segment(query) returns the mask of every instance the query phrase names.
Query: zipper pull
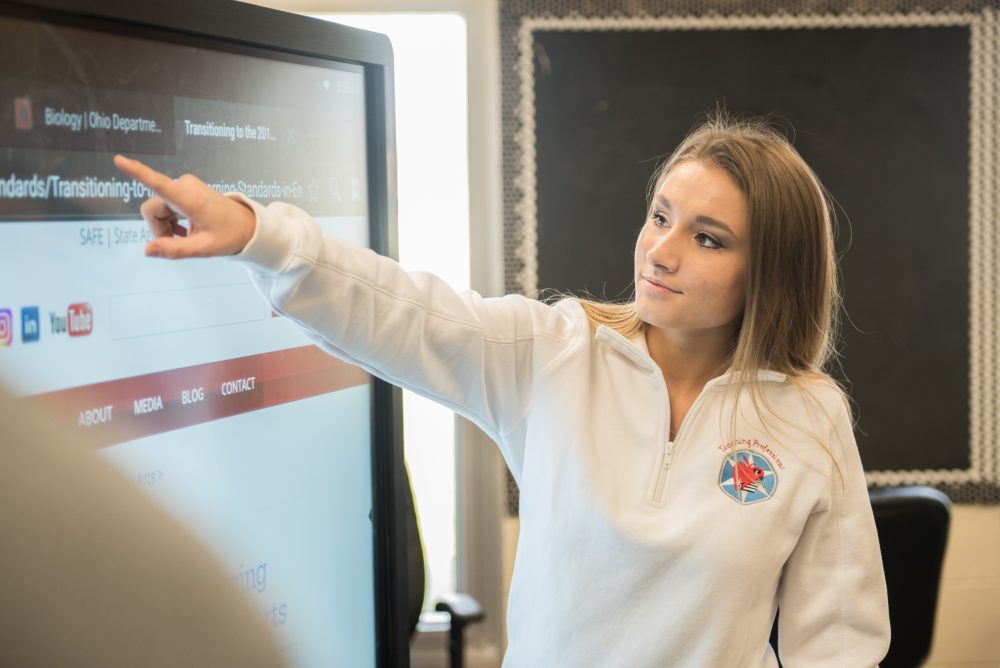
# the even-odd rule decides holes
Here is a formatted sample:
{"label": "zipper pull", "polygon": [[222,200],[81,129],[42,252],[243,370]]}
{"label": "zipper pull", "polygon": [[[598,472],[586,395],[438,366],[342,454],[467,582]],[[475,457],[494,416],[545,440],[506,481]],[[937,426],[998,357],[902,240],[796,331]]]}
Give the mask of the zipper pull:
{"label": "zipper pull", "polygon": [[670,467],[672,460],[674,448],[674,441],[668,441],[665,446],[665,453],[663,465],[664,470]]}
{"label": "zipper pull", "polygon": [[673,441],[666,441],[664,448],[664,454],[657,478],[653,493],[652,500],[653,504],[660,504],[673,455],[674,445]]}

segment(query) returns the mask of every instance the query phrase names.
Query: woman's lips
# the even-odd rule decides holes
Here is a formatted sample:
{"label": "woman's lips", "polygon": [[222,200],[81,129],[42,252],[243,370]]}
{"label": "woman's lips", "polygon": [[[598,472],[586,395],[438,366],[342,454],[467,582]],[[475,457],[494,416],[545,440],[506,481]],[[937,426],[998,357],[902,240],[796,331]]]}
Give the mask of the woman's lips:
{"label": "woman's lips", "polygon": [[679,291],[673,289],[661,283],[643,276],[643,279],[649,289],[655,292],[663,294],[684,294]]}

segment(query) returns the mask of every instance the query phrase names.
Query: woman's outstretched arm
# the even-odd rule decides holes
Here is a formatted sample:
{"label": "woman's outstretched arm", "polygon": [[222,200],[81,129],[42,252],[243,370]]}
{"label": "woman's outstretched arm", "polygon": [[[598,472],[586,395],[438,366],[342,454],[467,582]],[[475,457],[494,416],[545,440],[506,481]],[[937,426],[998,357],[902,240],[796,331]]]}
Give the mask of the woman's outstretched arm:
{"label": "woman's outstretched arm", "polygon": [[[590,331],[580,306],[569,301],[553,307],[516,295],[488,300],[471,291],[458,293],[433,274],[405,271],[395,261],[323,234],[315,220],[299,208],[279,202],[266,206],[241,197],[220,195],[195,177],[183,176],[175,181],[137,162],[116,158],[116,165],[158,193],[140,209],[157,237],[147,245],[147,255],[172,258],[230,255],[249,269],[254,283],[276,311],[296,321],[323,349],[388,381],[431,398],[472,419],[500,444],[516,476],[519,472],[523,444],[505,442],[527,414],[536,380],[561,359],[576,339]],[[177,221],[185,216],[189,220],[190,234]]]}

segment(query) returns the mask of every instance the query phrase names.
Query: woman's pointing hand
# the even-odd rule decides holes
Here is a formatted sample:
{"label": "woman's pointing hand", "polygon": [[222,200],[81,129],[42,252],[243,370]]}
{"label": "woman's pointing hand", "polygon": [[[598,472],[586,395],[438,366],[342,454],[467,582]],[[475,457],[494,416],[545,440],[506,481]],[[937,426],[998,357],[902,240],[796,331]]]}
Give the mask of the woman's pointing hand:
{"label": "woman's pointing hand", "polygon": [[[155,238],[146,245],[145,252],[147,256],[175,259],[194,257],[212,257],[239,253],[253,236],[256,224],[254,212],[247,206],[214,190],[195,176],[186,174],[175,180],[150,168],[139,161],[116,155],[113,162],[117,168],[150,188],[156,194],[141,205],[140,212],[149,225]],[[181,217],[189,220],[189,230],[179,224]]]}

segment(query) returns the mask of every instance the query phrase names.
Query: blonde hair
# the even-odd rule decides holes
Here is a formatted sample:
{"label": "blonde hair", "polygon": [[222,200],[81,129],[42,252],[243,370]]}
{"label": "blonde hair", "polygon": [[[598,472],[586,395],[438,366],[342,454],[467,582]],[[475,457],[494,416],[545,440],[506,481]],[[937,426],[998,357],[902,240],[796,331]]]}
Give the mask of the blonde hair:
{"label": "blonde hair", "polygon": [[[647,217],[652,213],[652,198],[675,167],[690,160],[704,161],[724,170],[745,194],[748,211],[748,259],[746,277],[746,298],[741,321],[725,366],[737,375],[732,385],[734,406],[731,430],[735,432],[738,397],[747,389],[758,419],[768,425],[761,402],[774,414],[756,385],[757,369],[780,371],[833,421],[806,385],[817,380],[835,387],[851,413],[846,393],[824,370],[837,356],[835,345],[839,329],[839,314],[842,307],[834,242],[834,217],[829,197],[819,180],[785,136],[773,128],[766,118],[735,118],[719,110],[695,127],[659,168],[650,183]],[[630,338],[644,332],[647,326],[637,314],[635,301],[612,303],[583,299],[579,300],[593,326],[605,325]],[[829,452],[826,442],[807,426],[793,425],[813,436]],[[776,416],[782,423],[793,424],[781,416]]]}

